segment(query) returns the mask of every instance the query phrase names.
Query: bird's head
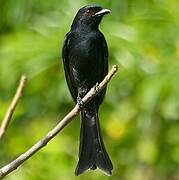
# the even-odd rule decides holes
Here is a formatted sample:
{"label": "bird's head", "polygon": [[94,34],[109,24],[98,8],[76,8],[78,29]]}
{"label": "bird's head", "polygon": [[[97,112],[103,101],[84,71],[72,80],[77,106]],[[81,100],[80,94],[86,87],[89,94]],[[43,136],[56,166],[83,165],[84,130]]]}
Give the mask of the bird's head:
{"label": "bird's head", "polygon": [[92,29],[97,29],[99,24],[101,21],[102,17],[106,14],[107,14],[111,12],[109,9],[105,9],[99,6],[95,5],[87,5],[89,6],[82,7],[77,13],[73,21],[71,28],[73,29],[77,28]]}

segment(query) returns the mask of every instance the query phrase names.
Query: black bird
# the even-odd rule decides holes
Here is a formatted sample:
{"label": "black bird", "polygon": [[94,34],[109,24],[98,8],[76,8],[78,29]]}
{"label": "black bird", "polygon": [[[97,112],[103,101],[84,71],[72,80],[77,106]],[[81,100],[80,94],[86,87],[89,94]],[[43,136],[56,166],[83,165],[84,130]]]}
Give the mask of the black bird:
{"label": "black bird", "polygon": [[83,105],[82,99],[87,92],[98,82],[101,82],[105,76],[108,72],[108,49],[106,41],[103,34],[99,31],[98,27],[102,19],[103,15],[110,13],[110,10],[106,9],[96,5],[90,5],[80,8],[72,23],[70,32],[67,33],[64,41],[63,50],[63,60],[66,79],[70,92],[75,102],[79,104],[82,108],[80,116],[81,120],[80,144],[79,153],[79,160],[74,174],[78,175],[89,169],[96,169],[97,167],[103,171],[107,174],[111,176],[113,167],[112,163],[105,149],[101,133],[99,122],[98,113],[99,107],[103,100],[106,92],[106,88],[102,91],[94,98],[84,106]]}

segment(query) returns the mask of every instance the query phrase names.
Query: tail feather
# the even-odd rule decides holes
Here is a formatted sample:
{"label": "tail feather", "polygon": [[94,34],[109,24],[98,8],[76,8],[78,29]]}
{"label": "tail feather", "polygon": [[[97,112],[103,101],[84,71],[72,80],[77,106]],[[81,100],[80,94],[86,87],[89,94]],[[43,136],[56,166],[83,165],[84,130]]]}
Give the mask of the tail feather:
{"label": "tail feather", "polygon": [[81,115],[81,125],[80,140],[79,157],[79,161],[76,168],[75,173],[77,175],[79,175],[85,171],[89,169],[96,169],[97,167],[109,175],[111,175],[111,172],[113,168],[111,161],[105,149],[101,134],[100,126],[99,124],[98,113],[94,110],[82,110]]}

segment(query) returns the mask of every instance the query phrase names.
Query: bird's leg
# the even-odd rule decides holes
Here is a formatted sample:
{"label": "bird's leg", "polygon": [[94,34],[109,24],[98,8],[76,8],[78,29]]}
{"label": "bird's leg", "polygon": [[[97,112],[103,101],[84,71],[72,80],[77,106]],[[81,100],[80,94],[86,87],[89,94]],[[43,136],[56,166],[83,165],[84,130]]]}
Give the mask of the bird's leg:
{"label": "bird's leg", "polygon": [[82,99],[79,95],[78,93],[77,99],[77,103],[80,109],[82,109],[84,107],[84,103]]}
{"label": "bird's leg", "polygon": [[78,90],[77,103],[81,110],[84,106],[84,103],[82,99],[85,95],[87,93],[87,89],[82,88],[84,89],[80,88]]}

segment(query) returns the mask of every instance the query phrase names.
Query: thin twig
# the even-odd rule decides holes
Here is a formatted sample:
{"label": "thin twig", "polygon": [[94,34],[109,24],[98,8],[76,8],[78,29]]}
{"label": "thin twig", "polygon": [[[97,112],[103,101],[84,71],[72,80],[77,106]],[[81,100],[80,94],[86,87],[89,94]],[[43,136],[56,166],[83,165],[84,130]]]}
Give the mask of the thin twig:
{"label": "thin twig", "polygon": [[[10,173],[14,170],[18,168],[21,164],[28,159],[34,154],[42,148],[53,138],[70,122],[72,121],[72,117],[73,119],[80,111],[80,109],[78,105],[76,105],[59,123],[40,140],[29,149],[14,160],[0,169],[0,179],[1,179]],[[117,72],[118,68],[116,65],[114,65],[111,70],[101,83],[92,88],[85,96],[82,100],[83,100],[84,104],[85,104],[89,101],[101,91],[107,84],[115,73]]]}
{"label": "thin twig", "polygon": [[0,138],[1,140],[4,135],[6,131],[11,120],[13,114],[20,99],[22,95],[24,87],[25,87],[25,84],[27,79],[25,75],[22,75],[20,80],[19,85],[14,96],[12,101],[2,121],[0,128]]}

